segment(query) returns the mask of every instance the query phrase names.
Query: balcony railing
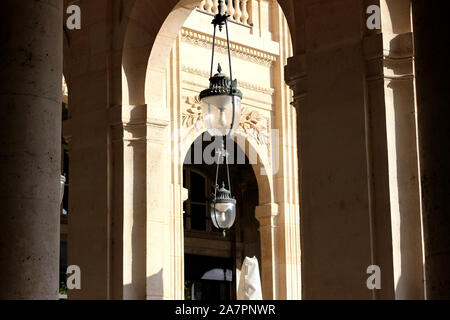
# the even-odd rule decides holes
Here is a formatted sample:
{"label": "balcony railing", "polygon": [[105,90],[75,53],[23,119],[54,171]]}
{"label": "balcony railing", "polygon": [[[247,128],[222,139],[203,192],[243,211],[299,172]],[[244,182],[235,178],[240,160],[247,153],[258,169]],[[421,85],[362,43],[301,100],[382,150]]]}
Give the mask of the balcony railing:
{"label": "balcony railing", "polygon": [[[250,10],[251,1],[247,0],[224,0],[224,12],[230,15],[230,20],[235,22],[249,26],[252,26],[252,18],[251,14],[252,10]],[[214,14],[218,14],[218,0],[204,0],[199,4],[198,9],[207,13]]]}

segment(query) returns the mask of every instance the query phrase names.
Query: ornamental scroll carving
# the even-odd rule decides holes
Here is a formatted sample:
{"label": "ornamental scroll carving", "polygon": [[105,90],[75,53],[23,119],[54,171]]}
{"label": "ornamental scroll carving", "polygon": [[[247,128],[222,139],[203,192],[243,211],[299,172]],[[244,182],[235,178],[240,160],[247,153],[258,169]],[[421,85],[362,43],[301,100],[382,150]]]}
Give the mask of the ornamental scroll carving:
{"label": "ornamental scroll carving", "polygon": [[[243,107],[241,112],[240,125],[237,131],[245,136],[253,138],[259,145],[268,145],[269,141],[269,120],[262,114],[256,110],[247,107]],[[182,114],[182,125],[187,128],[193,127],[198,128],[202,126],[203,118],[201,104],[199,96],[194,97],[188,97],[185,102],[188,106]]]}

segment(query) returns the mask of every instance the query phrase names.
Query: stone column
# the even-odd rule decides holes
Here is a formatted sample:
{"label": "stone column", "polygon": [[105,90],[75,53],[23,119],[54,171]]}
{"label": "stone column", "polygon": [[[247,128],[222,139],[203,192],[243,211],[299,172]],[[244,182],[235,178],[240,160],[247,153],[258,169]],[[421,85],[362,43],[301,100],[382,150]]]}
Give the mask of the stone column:
{"label": "stone column", "polygon": [[147,236],[146,243],[146,271],[147,277],[146,296],[147,300],[157,300],[170,299],[173,293],[171,283],[171,276],[173,256],[173,252],[171,246],[171,223],[170,214],[170,170],[169,133],[169,115],[161,110],[157,112],[154,108],[151,113],[147,118],[147,149],[146,162],[147,198],[146,231]]}
{"label": "stone column", "polygon": [[[386,127],[387,131],[391,209],[392,238],[395,292],[395,299],[424,299],[424,294],[421,215],[417,142],[416,114],[413,61],[413,53],[410,4],[410,0],[385,0],[381,2],[382,22],[382,34],[366,38],[367,43],[376,43],[375,50],[369,56],[377,71],[370,75],[372,82],[384,81],[384,92],[386,111]],[[379,48],[380,41],[382,36],[383,50]],[[383,64],[383,77],[380,77],[381,70]]]}
{"label": "stone column", "polygon": [[62,12],[63,2],[59,0],[36,1],[32,0],[7,0],[2,2],[0,41],[2,45],[0,56],[2,63],[0,86],[0,116],[2,120],[0,127],[0,284],[0,299],[58,299],[59,258],[60,163],[61,153],[62,53]]}
{"label": "stone column", "polygon": [[276,253],[277,247],[276,236],[277,238],[275,220],[278,213],[278,205],[274,203],[270,204],[262,205],[255,208],[255,215],[260,224],[259,233],[260,231],[261,255],[261,268],[262,272],[261,277],[263,296],[263,300],[268,300],[277,299],[277,278]]}
{"label": "stone column", "polygon": [[[112,299],[137,300],[144,300],[146,296],[146,173],[146,115],[147,105],[129,106],[124,105],[111,108],[111,114],[117,114],[112,122],[112,155],[114,167],[111,178],[114,182],[115,199],[113,233],[118,240],[113,252],[114,260],[121,260],[122,266],[116,265],[115,274],[117,278],[114,289]],[[122,289],[118,282],[120,277]]]}
{"label": "stone column", "polygon": [[[289,59],[286,69],[286,81],[294,91],[294,105],[297,111],[297,130],[299,165],[301,258],[302,266],[302,299],[394,299],[389,187],[383,81],[370,82],[368,78],[370,64],[364,47],[366,42],[363,36],[366,24],[361,3],[350,0],[321,2],[305,1],[296,2],[295,16],[301,16],[304,11],[304,25],[296,25],[295,36],[295,56]],[[370,290],[367,286],[367,267],[377,264],[381,269],[381,290]]]}
{"label": "stone column", "polygon": [[450,112],[450,92],[448,88],[448,75],[450,71],[450,65],[447,52],[448,24],[447,12],[440,2],[433,2],[421,0],[412,0],[416,77],[418,128],[420,165],[425,255],[426,295],[428,299],[450,299],[450,177],[450,150],[449,146],[450,130],[449,120]]}

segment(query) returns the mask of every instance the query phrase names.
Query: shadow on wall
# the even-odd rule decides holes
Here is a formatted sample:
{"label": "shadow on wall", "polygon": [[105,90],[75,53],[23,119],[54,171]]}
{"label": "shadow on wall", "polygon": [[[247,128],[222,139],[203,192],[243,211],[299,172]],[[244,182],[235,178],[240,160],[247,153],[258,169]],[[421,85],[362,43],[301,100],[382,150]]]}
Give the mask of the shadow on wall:
{"label": "shadow on wall", "polygon": [[[155,274],[152,275],[145,280],[139,283],[132,283],[124,285],[123,289],[124,295],[124,300],[164,300],[164,291],[163,272],[163,268]],[[147,295],[146,288],[148,287],[148,293]]]}

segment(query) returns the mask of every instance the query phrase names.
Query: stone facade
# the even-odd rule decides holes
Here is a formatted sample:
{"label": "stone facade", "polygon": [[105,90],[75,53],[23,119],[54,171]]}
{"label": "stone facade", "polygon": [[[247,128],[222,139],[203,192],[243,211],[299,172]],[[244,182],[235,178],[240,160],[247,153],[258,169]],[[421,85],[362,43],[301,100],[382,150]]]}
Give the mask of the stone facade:
{"label": "stone facade", "polygon": [[[254,169],[259,199],[253,214],[258,221],[264,299],[399,299],[448,298],[450,291],[448,217],[449,151],[440,144],[448,134],[448,96],[444,78],[449,63],[443,55],[444,10],[424,0],[278,0],[228,0],[234,73],[244,94],[242,117],[236,141],[247,154],[257,154]],[[0,57],[5,62],[0,89],[0,109],[6,125],[0,127],[0,174],[2,181],[0,236],[0,298],[57,298],[57,269],[59,222],[61,103],[68,105],[61,129],[70,159],[69,200],[67,228],[68,264],[81,266],[82,290],[69,290],[69,299],[184,299],[184,250],[196,241],[183,237],[183,203],[189,196],[183,185],[183,158],[203,130],[197,94],[208,85],[212,15],[217,9],[217,1],[207,0],[92,0],[56,1],[6,0],[1,21],[12,36]],[[81,31],[58,28],[69,3],[79,5],[83,14]],[[381,29],[367,29],[367,8],[374,4],[381,8]],[[381,267],[381,289],[368,289],[366,282],[370,264]],[[219,34],[217,59],[224,60],[224,37]],[[61,100],[61,73],[67,85]],[[431,33],[426,27],[432,23],[436,26]]]}

